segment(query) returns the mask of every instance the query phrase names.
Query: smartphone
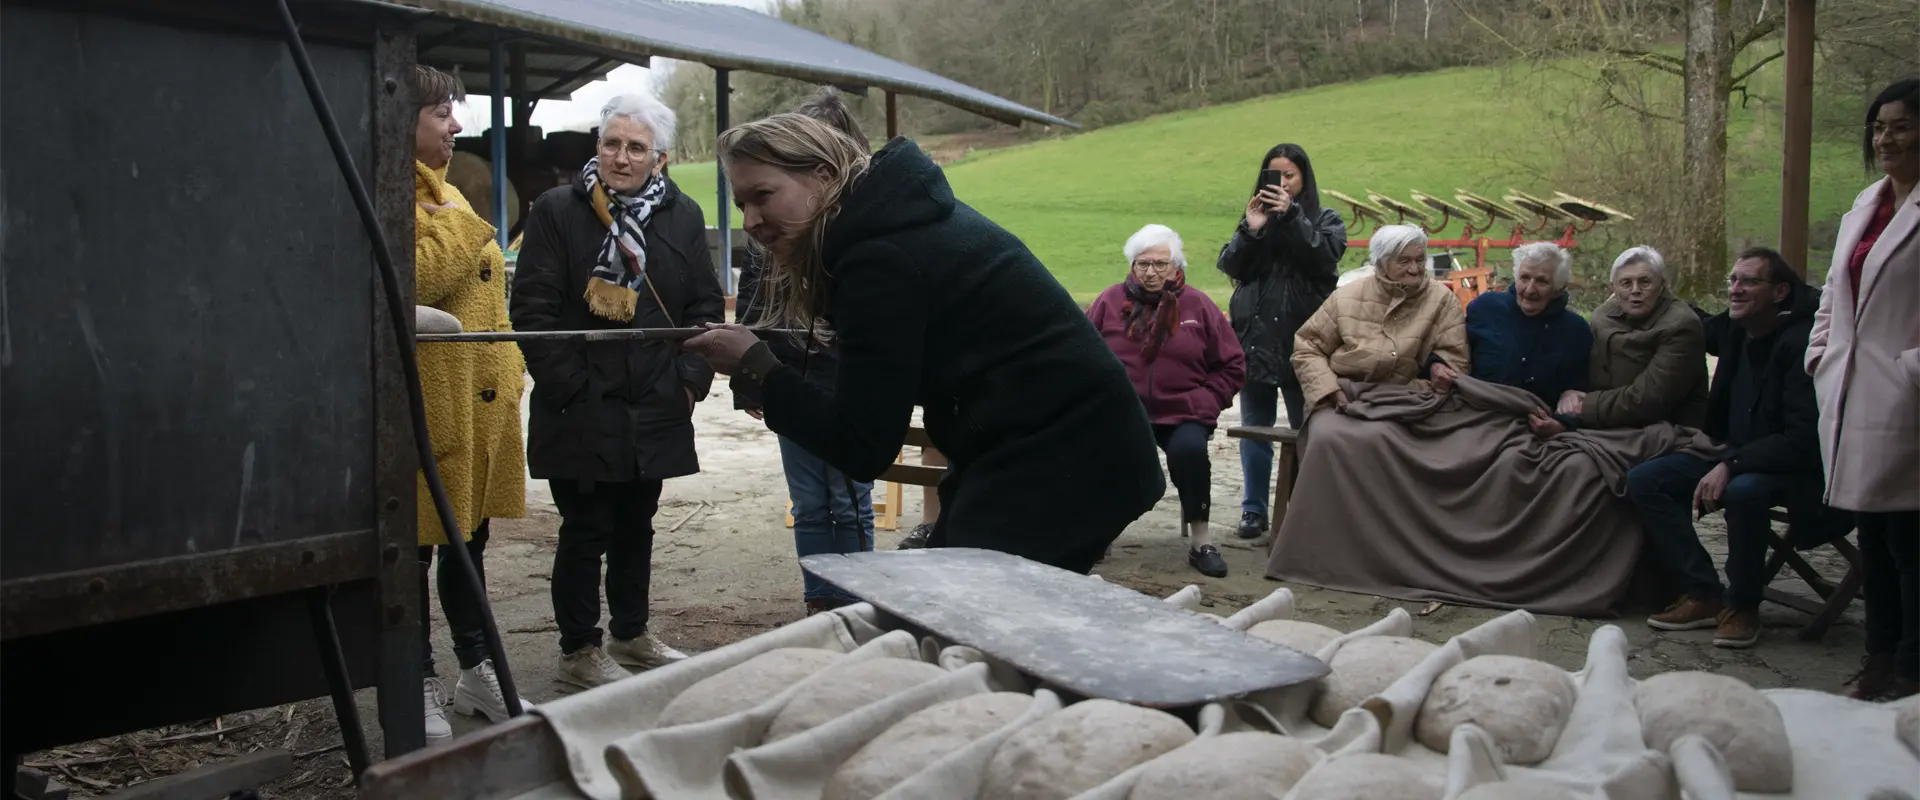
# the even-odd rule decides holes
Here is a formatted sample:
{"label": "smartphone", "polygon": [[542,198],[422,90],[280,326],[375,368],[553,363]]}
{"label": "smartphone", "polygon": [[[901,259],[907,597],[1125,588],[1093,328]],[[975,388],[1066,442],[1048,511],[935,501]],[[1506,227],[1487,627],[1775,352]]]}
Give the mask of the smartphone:
{"label": "smartphone", "polygon": [[1286,185],[1282,172],[1278,170],[1265,169],[1260,172],[1259,182],[1261,190],[1269,186],[1282,187]]}

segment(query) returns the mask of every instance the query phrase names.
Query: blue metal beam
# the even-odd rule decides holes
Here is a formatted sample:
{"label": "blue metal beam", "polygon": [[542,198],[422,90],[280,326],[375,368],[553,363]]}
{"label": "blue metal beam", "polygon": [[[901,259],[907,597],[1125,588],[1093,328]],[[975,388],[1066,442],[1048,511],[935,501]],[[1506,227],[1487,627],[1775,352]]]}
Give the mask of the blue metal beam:
{"label": "blue metal beam", "polygon": [[506,90],[506,57],[504,40],[497,32],[492,41],[490,55],[491,81],[491,109],[492,201],[499,246],[504,251],[508,245],[507,172],[506,168],[508,124],[506,118],[505,94]]}
{"label": "blue metal beam", "polygon": [[[736,294],[731,261],[732,254],[730,221],[731,201],[727,177],[716,152],[717,194],[718,198],[716,220],[720,253],[719,260],[722,287],[725,294],[731,296]],[[715,104],[716,122],[716,135],[729,127],[729,69],[716,68],[716,100]],[[745,310],[737,308],[736,313]]]}

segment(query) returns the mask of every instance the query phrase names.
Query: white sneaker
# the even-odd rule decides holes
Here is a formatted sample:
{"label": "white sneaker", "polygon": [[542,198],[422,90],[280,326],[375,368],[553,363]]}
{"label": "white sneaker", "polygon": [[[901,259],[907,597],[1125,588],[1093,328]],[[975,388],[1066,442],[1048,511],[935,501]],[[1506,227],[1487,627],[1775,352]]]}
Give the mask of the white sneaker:
{"label": "white sneaker", "polygon": [[650,632],[629,640],[614,638],[606,648],[613,659],[623,665],[651,669],[686,660],[689,656],[662,643]]}
{"label": "white sneaker", "polygon": [[440,683],[436,677],[427,677],[424,681],[425,719],[425,735],[429,745],[448,741],[452,738],[453,732],[447,717],[445,708],[446,700]]}
{"label": "white sneaker", "polygon": [[556,677],[563,682],[588,689],[613,683],[631,677],[632,673],[623,668],[600,647],[587,647],[569,654],[561,654]]}
{"label": "white sneaker", "polygon": [[[489,658],[471,669],[462,669],[455,688],[452,706],[455,712],[468,715],[485,715],[492,723],[504,722],[509,717],[497,674]],[[534,705],[521,699],[519,703],[523,713]]]}

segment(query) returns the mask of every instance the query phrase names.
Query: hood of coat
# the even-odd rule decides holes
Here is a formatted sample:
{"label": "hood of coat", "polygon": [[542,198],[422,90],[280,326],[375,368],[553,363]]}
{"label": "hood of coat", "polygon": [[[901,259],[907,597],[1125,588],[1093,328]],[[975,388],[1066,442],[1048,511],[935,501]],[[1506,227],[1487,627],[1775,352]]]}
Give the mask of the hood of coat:
{"label": "hood of coat", "polygon": [[944,220],[953,214],[958,203],[941,169],[910,140],[897,137],[874,155],[866,172],[858,178],[842,199],[839,212],[829,224],[824,240],[823,256],[827,264],[833,264],[846,250],[863,241]]}

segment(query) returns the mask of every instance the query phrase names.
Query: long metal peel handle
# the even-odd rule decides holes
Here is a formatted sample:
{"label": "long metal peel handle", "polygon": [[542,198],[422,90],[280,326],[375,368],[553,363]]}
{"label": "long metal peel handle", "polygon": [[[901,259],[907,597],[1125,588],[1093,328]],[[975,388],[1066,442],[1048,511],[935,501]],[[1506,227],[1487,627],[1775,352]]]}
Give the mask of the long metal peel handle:
{"label": "long metal peel handle", "polygon": [[[615,329],[568,331],[526,331],[470,332],[446,334],[415,334],[415,342],[422,343],[501,342],[536,341],[684,341],[707,331],[703,328],[650,328],[646,329]],[[804,335],[805,331],[794,329],[756,329],[755,333],[763,337],[773,334]]]}

